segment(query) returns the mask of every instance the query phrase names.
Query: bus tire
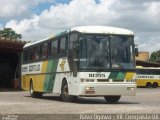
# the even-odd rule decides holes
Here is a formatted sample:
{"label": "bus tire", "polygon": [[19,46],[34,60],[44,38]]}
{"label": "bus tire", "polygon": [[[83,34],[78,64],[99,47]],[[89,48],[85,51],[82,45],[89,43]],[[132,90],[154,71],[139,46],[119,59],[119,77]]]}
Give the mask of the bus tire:
{"label": "bus tire", "polygon": [[158,83],[156,82],[155,81],[152,85],[153,88],[157,88],[158,87]]}
{"label": "bus tire", "polygon": [[38,98],[42,97],[43,93],[39,92],[35,92],[34,90],[33,83],[31,80],[30,85],[30,96],[33,98]]}
{"label": "bus tire", "polygon": [[62,83],[61,93],[61,97],[62,101],[67,102],[75,102],[77,100],[77,96],[75,96],[69,95],[68,89],[68,85],[66,81]]}
{"label": "bus tire", "polygon": [[116,103],[120,100],[121,96],[117,95],[118,96],[104,96],[105,100],[109,103]]}
{"label": "bus tire", "polygon": [[151,88],[152,86],[153,85],[149,82],[147,82],[146,85],[147,88]]}

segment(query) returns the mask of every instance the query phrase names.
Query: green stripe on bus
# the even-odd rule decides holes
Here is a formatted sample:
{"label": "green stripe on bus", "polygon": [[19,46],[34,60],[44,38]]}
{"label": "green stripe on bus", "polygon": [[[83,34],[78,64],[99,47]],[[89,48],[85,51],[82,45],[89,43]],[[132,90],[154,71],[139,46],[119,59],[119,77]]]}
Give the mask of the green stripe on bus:
{"label": "green stripe on bus", "polygon": [[46,72],[48,73],[52,73],[50,74],[46,74],[45,80],[44,83],[44,92],[52,92],[55,80],[56,72],[58,63],[58,59],[56,60],[50,60],[48,61],[47,70]]}
{"label": "green stripe on bus", "polygon": [[124,80],[125,78],[126,73],[122,72],[119,72],[117,78],[117,79]]}
{"label": "green stripe on bus", "polygon": [[118,72],[111,72],[108,78],[111,79],[116,79],[118,75]]}
{"label": "green stripe on bus", "polygon": [[109,79],[122,79],[122,81],[125,77],[125,74],[127,73],[121,72],[111,72],[109,76]]}

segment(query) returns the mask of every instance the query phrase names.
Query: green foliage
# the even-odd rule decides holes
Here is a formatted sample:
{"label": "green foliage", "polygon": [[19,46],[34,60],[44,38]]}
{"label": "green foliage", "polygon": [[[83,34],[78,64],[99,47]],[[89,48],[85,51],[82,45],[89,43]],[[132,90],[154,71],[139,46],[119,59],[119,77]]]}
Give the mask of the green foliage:
{"label": "green foliage", "polygon": [[21,34],[17,34],[14,30],[11,29],[13,28],[5,28],[2,30],[0,30],[0,37],[3,37],[13,39],[21,39],[22,37],[22,35]]}
{"label": "green foliage", "polygon": [[160,63],[160,50],[158,51],[152,52],[149,60],[150,62],[159,63]]}

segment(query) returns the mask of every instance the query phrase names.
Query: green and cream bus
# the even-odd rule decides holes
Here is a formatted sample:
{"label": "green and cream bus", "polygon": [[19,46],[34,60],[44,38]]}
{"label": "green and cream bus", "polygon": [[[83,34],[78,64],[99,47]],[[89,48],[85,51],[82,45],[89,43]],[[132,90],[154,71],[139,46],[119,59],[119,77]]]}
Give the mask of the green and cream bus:
{"label": "green and cream bus", "polygon": [[77,99],[77,97],[84,97],[103,96],[107,102],[112,103],[118,102],[122,95],[136,95],[136,85],[135,81],[136,75],[135,66],[135,57],[136,51],[134,43],[134,35],[132,31],[125,29],[112,27],[102,26],[81,26],[79,27],[75,27],[61,33],[54,35],[54,37],[49,38],[32,43],[26,44],[24,48],[23,58],[22,65],[22,88],[25,90],[30,90],[31,97],[39,97],[46,93],[55,93],[60,95],[63,101],[69,101],[71,102]]}

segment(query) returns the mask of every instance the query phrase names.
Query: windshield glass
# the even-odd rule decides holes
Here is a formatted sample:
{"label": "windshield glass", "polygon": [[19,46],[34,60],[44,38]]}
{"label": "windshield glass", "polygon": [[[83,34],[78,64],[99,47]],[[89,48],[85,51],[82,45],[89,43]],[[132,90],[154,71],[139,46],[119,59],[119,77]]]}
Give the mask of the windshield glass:
{"label": "windshield glass", "polygon": [[117,69],[133,69],[134,67],[134,63],[133,48],[133,37],[123,36],[111,36],[110,39],[110,45],[111,49],[110,47],[111,53],[111,67]]}
{"label": "windshield glass", "polygon": [[109,52],[109,38],[108,36],[100,35],[83,35],[79,38],[80,46],[80,69],[105,69],[109,68],[109,62],[108,58]]}
{"label": "windshield glass", "polygon": [[116,69],[132,69],[134,68],[134,64],[133,49],[133,37],[126,36],[122,36],[118,35],[117,36],[97,35],[81,35],[79,38],[79,68],[82,69],[87,69],[92,70],[97,69],[95,70],[111,69],[109,68]]}

